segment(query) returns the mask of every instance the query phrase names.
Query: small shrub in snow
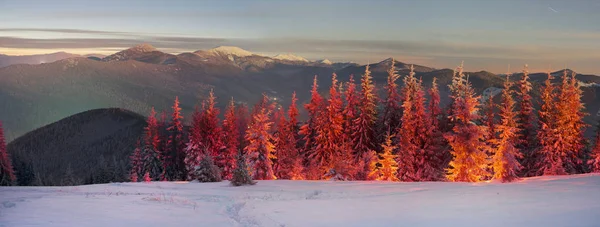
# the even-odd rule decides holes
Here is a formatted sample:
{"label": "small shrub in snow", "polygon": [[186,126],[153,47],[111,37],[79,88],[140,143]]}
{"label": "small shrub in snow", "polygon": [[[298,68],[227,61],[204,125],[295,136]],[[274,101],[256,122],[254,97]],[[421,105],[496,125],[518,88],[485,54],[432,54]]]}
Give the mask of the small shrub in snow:
{"label": "small shrub in snow", "polygon": [[233,175],[231,181],[231,185],[236,186],[248,185],[252,185],[256,184],[256,182],[252,180],[252,178],[249,173],[246,164],[245,159],[242,155],[238,155],[237,161],[237,165],[233,172]]}
{"label": "small shrub in snow", "polygon": [[218,182],[222,181],[220,169],[216,166],[211,156],[209,155],[204,155],[204,156],[201,160],[198,166],[196,166],[194,170],[191,174],[192,179],[197,180],[200,182]]}

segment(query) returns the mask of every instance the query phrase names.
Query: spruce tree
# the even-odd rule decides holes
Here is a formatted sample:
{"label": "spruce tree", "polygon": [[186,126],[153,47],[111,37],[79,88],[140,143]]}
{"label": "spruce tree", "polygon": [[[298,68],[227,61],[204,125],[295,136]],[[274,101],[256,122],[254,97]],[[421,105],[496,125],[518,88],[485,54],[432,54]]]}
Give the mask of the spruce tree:
{"label": "spruce tree", "polygon": [[223,146],[220,139],[221,135],[221,129],[219,125],[219,121],[218,117],[220,110],[216,106],[216,98],[213,91],[211,89],[208,99],[204,101],[201,117],[201,124],[200,135],[201,143],[207,148],[208,154],[212,156],[216,162],[219,167],[223,168],[225,158],[221,156],[222,152],[220,152]]}
{"label": "spruce tree", "polygon": [[234,100],[232,98],[225,112],[225,118],[222,125],[223,131],[222,129],[223,134],[222,141],[224,146],[226,147],[222,155],[223,159],[222,163],[223,167],[223,171],[222,174],[223,178],[228,180],[231,179],[234,170],[236,165],[236,158],[239,148],[239,124],[238,122],[239,120],[236,114],[236,109]]}
{"label": "spruce tree", "polygon": [[564,175],[566,172],[563,167],[560,151],[555,149],[555,144],[557,144],[557,112],[555,104],[556,100],[555,93],[554,94],[555,86],[551,83],[552,77],[549,71],[547,74],[547,78],[543,87],[540,99],[541,99],[542,104],[538,113],[539,115],[539,121],[540,129],[538,132],[537,137],[540,144],[539,151],[541,156],[539,160],[535,161],[538,163],[540,173],[546,175]]}
{"label": "spruce tree", "polygon": [[6,148],[6,146],[3,128],[1,120],[0,122],[0,186],[10,186],[15,184],[16,182],[16,175],[15,177],[13,166],[12,166],[10,157]]}
{"label": "spruce tree", "polygon": [[395,61],[396,60],[392,59],[391,65],[388,71],[387,83],[385,87],[387,95],[386,99],[384,101],[384,107],[382,120],[383,122],[381,131],[384,132],[391,131],[392,134],[395,134],[400,125],[402,115],[401,98],[400,94],[398,92],[398,86],[396,81],[400,76],[396,72],[395,65]]}
{"label": "spruce tree", "polygon": [[192,180],[197,180],[200,182],[219,182],[222,180],[221,176],[221,172],[218,166],[214,162],[211,155],[209,155],[209,150],[201,153],[201,161],[190,174]]}
{"label": "spruce tree", "polygon": [[450,118],[453,126],[452,131],[445,133],[445,137],[450,147],[453,158],[449,164],[447,179],[451,181],[476,182],[485,179],[489,174],[486,170],[488,162],[488,158],[485,152],[489,149],[484,140],[485,134],[485,127],[477,125],[474,123],[480,119],[478,112],[479,98],[475,96],[473,89],[463,73],[462,65],[458,68],[458,72],[454,71],[451,87],[452,109]]}
{"label": "spruce tree", "polygon": [[162,162],[163,158],[161,157],[162,151],[158,150],[160,142],[159,137],[158,121],[155,117],[156,113],[152,107],[150,114],[147,119],[147,125],[144,130],[144,144],[142,149],[142,153],[144,169],[149,175],[152,180],[160,180],[161,176],[163,172],[163,166]]}
{"label": "spruce tree", "polygon": [[397,146],[392,144],[392,137],[394,136],[388,134],[385,139],[385,142],[381,144],[383,151],[379,160],[379,166],[380,164],[379,170],[380,174],[377,179],[383,181],[398,181],[397,175],[398,165],[396,161],[396,155],[394,155]]}
{"label": "spruce tree", "polygon": [[[245,152],[248,156],[252,175],[253,179],[262,180],[267,180],[276,179],[272,168],[273,164],[272,159],[276,158],[274,154],[274,146],[272,143],[272,136],[269,132],[273,123],[270,120],[271,110],[268,106],[262,105],[256,105],[258,109],[253,111],[253,116],[248,129],[246,132],[246,140],[249,142],[245,149]],[[264,93],[262,102],[268,103],[268,99]]]}
{"label": "spruce tree", "polygon": [[279,179],[299,180],[304,179],[303,172],[302,160],[298,152],[296,134],[297,136],[298,131],[296,126],[297,122],[298,111],[296,107],[297,98],[295,92],[292,95],[291,106],[290,104],[288,111],[288,116],[289,120],[285,120],[285,114],[282,109],[278,114],[277,121],[278,136],[277,134],[276,143],[277,169],[275,170],[276,176]]}
{"label": "spruce tree", "polygon": [[318,87],[317,78],[315,75],[313,82],[311,93],[311,98],[310,102],[304,105],[305,108],[308,114],[308,118],[306,123],[302,125],[299,132],[303,137],[304,143],[304,147],[303,151],[304,155],[304,163],[306,167],[307,174],[306,175],[307,179],[312,180],[316,180],[320,178],[319,174],[319,170],[315,163],[310,163],[315,161],[308,158],[310,154],[315,153],[317,148],[316,140],[317,132],[319,126],[318,122],[324,105],[322,96],[318,92]]}
{"label": "spruce tree", "polygon": [[237,152],[239,153],[237,157],[236,167],[233,172],[233,175],[231,181],[231,185],[235,186],[252,185],[256,184],[256,182],[252,180],[252,178],[248,171],[248,168],[246,164],[246,158],[240,153],[242,152]]}
{"label": "spruce tree", "polygon": [[495,151],[492,160],[492,167],[494,172],[493,179],[499,180],[503,182],[510,182],[518,179],[518,171],[522,168],[518,160],[522,155],[516,146],[519,138],[517,120],[517,114],[514,110],[515,101],[512,96],[513,91],[511,89],[512,84],[509,80],[510,73],[507,76],[502,93],[502,102],[500,106],[500,113],[501,121],[499,125],[497,125],[496,132],[498,133],[498,137],[491,140]]}
{"label": "spruce tree", "polygon": [[169,139],[167,144],[168,156],[165,160],[168,160],[167,165],[166,178],[169,180],[186,180],[187,172],[185,164],[185,148],[183,128],[181,110],[179,106],[179,100],[176,96],[173,108],[172,106],[173,111],[171,117],[171,121],[168,128],[169,135]]}
{"label": "spruce tree", "polygon": [[343,125],[344,121],[342,113],[343,103],[341,96],[338,90],[338,83],[336,74],[333,74],[332,79],[332,84],[329,93],[329,98],[327,101],[327,105],[323,112],[317,117],[316,126],[316,133],[315,142],[316,148],[308,154],[308,158],[315,161],[316,166],[321,174],[323,176],[329,172],[333,166],[337,157],[341,152],[341,147],[343,136]]}
{"label": "spruce tree", "polygon": [[587,161],[590,166],[591,171],[595,173],[600,173],[600,121],[597,127],[595,139],[595,144],[592,149],[591,154],[591,159]]}
{"label": "spruce tree", "polygon": [[518,89],[516,91],[517,97],[519,101],[519,109],[517,121],[518,132],[519,140],[516,147],[522,152],[523,158],[519,160],[523,168],[520,172],[520,176],[528,177],[536,175],[538,166],[536,166],[540,157],[539,153],[536,152],[537,142],[536,134],[537,130],[536,122],[537,120],[535,115],[531,96],[532,86],[529,80],[529,75],[528,66],[524,65],[523,74],[517,85]]}
{"label": "spruce tree", "polygon": [[191,180],[193,178],[191,174],[193,173],[197,166],[199,166],[201,159],[206,151],[206,146],[203,142],[201,131],[203,126],[202,121],[203,117],[202,116],[204,112],[200,112],[197,107],[192,114],[192,119],[191,126],[189,130],[189,139],[186,145],[184,162],[185,164],[187,174],[186,179]]}
{"label": "spruce tree", "polygon": [[139,174],[146,171],[143,171],[142,162],[142,158],[140,141],[139,140],[136,142],[136,146],[133,152],[133,153],[130,157],[130,164],[131,168],[130,175],[130,181],[133,182],[138,182],[138,180],[140,176]]}
{"label": "spruce tree", "polygon": [[357,161],[363,159],[368,152],[375,149],[375,134],[374,129],[377,115],[376,106],[377,98],[375,92],[375,87],[372,81],[371,73],[369,69],[369,65],[367,65],[364,73],[361,79],[361,88],[359,100],[360,100],[358,118],[355,119],[352,126],[352,136],[355,153],[355,157]]}
{"label": "spruce tree", "polygon": [[444,171],[448,163],[452,158],[448,150],[444,148],[446,142],[443,137],[442,129],[440,121],[442,117],[442,112],[440,108],[440,97],[437,82],[437,78],[434,77],[429,92],[430,99],[428,109],[429,118],[427,122],[429,122],[427,147],[428,155],[432,160],[431,165],[435,167],[435,174],[431,175],[427,180],[438,181],[444,179]]}

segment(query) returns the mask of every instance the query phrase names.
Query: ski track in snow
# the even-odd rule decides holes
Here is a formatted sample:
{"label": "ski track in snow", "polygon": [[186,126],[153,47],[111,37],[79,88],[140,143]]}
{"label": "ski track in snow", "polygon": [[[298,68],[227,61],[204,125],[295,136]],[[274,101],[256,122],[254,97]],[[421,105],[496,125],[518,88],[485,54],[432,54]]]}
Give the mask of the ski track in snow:
{"label": "ski track in snow", "polygon": [[255,186],[230,187],[227,181],[217,183],[173,182],[132,183],[118,183],[65,187],[0,187],[0,226],[195,226],[233,226],[244,227],[267,226],[285,227],[300,226],[546,226],[584,227],[600,226],[600,174],[528,178],[514,183],[506,184],[495,183],[403,182],[341,182],[319,181],[260,181]]}

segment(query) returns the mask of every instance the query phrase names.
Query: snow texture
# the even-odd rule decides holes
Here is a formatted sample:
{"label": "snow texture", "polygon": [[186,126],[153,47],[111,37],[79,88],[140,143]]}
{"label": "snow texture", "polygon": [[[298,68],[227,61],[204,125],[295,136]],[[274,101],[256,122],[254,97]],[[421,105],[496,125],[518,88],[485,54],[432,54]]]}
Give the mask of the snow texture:
{"label": "snow texture", "polygon": [[259,181],[256,186],[230,187],[229,182],[209,183],[185,182],[120,183],[65,187],[0,187],[0,226],[234,226],[441,226],[479,227],[514,226],[591,227],[600,224],[600,174],[580,175],[530,178],[507,184],[481,182],[475,183],[423,182],[419,183],[373,182],[289,181],[285,180]]}

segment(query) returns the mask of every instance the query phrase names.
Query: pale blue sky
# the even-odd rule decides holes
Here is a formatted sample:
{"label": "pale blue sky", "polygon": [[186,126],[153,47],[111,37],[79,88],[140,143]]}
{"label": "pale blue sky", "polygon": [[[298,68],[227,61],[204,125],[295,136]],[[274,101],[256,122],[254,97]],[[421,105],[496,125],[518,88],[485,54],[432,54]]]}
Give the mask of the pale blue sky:
{"label": "pale blue sky", "polygon": [[429,65],[435,67],[451,67],[465,60],[467,69],[476,70],[485,69],[495,72],[504,72],[508,64],[517,66],[527,63],[534,69],[546,69],[550,64],[555,70],[567,66],[581,72],[600,74],[600,1],[592,0],[518,0],[493,1],[481,0],[460,0],[452,1],[438,0],[310,1],[197,0],[193,1],[162,0],[130,1],[105,0],[101,1],[24,1],[0,0],[0,53],[16,54],[46,53],[55,51],[110,53],[145,41],[166,52],[176,53],[210,48],[221,45],[234,45],[261,54],[293,53],[312,59],[328,58],[335,61],[376,62],[388,57],[396,57],[399,61]]}

